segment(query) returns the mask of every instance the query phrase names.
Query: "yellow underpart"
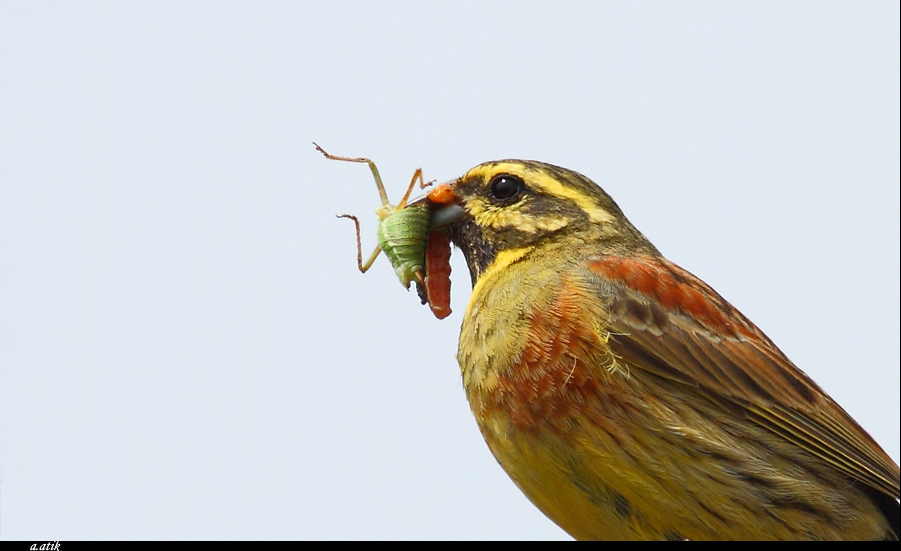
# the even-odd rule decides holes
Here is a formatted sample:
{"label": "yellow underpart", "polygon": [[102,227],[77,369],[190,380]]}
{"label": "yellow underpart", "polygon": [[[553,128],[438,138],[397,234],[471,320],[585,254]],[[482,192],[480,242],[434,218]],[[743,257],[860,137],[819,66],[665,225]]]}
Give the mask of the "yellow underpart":
{"label": "yellow underpart", "polygon": [[530,186],[549,195],[563,198],[573,201],[586,213],[593,222],[600,223],[608,223],[613,221],[614,217],[606,210],[597,205],[593,198],[563,184],[550,175],[542,171],[529,169],[521,164],[515,163],[501,162],[475,167],[463,178],[468,179],[474,176],[480,176],[483,180],[495,174],[504,173],[520,176]]}
{"label": "yellow underpart", "polygon": [[469,302],[467,307],[467,311],[470,309],[482,290],[492,279],[509,266],[520,259],[534,248],[530,246],[502,251],[498,253],[495,260],[479,278],[475,285]]}
{"label": "yellow underpart", "polygon": [[498,208],[479,198],[472,198],[467,203],[467,208],[479,226],[497,229],[510,228],[515,228],[516,230],[533,234],[539,231],[556,231],[568,225],[568,219],[562,216],[554,216],[550,215],[538,216],[526,214],[507,208]]}

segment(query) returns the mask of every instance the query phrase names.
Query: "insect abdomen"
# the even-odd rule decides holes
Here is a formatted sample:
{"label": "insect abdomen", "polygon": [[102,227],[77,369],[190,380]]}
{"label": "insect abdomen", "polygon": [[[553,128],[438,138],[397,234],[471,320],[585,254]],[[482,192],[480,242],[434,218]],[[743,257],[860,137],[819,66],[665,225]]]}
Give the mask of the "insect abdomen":
{"label": "insect abdomen", "polygon": [[423,271],[425,254],[426,239],[428,232],[429,213],[426,206],[414,206],[398,210],[380,222],[378,230],[378,241],[381,248],[388,258],[394,268],[399,279],[404,286],[408,288],[416,273]]}

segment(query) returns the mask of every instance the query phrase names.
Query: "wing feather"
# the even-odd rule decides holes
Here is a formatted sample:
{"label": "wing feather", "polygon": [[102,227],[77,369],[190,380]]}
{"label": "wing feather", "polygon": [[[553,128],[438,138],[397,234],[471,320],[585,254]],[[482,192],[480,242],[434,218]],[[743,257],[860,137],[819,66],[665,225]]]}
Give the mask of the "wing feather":
{"label": "wing feather", "polygon": [[[800,370],[755,326],[708,286],[691,274],[664,260],[655,258],[629,259],[601,257],[589,263],[589,270],[603,288],[611,313],[608,325],[611,349],[631,367],[699,389],[709,398],[732,410],[741,412],[750,420],[826,461],[851,478],[896,499],[901,491],[899,467],[859,425],[815,383]],[[630,270],[643,276],[630,278]],[[679,297],[692,302],[680,304]]]}

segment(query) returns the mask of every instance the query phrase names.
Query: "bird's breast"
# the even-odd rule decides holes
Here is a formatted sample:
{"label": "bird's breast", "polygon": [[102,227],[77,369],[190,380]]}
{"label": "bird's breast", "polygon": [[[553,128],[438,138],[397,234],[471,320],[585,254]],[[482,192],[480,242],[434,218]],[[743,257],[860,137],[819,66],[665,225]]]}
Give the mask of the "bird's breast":
{"label": "bird's breast", "polygon": [[635,538],[632,525],[623,521],[632,511],[631,499],[615,489],[615,473],[625,472],[627,463],[619,442],[626,437],[620,424],[623,420],[644,418],[646,405],[631,386],[628,371],[610,351],[602,298],[591,294],[588,284],[572,272],[531,270],[527,273],[509,269],[497,274],[498,280],[478,287],[464,318],[458,355],[467,396],[481,431],[494,456],[527,497],[546,514],[576,537],[592,537],[592,533],[580,533],[578,526],[604,527],[609,537]]}
{"label": "bird's breast", "polygon": [[552,270],[517,270],[515,264],[493,275],[497,280],[478,285],[463,322],[458,356],[468,397],[479,424],[497,425],[496,430],[538,433],[547,431],[561,435],[573,427],[573,419],[579,419],[589,405],[596,408],[598,395],[605,393],[605,379],[628,377],[624,367],[619,364],[608,345],[609,334],[604,325],[605,311],[601,301],[578,275]]}

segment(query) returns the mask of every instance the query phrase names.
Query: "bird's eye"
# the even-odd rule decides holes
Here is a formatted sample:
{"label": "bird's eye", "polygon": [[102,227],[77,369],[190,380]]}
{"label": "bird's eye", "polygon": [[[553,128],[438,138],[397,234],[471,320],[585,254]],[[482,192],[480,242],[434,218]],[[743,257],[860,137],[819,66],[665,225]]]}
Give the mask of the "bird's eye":
{"label": "bird's eye", "polygon": [[520,177],[506,174],[503,174],[493,177],[489,185],[489,189],[491,197],[496,200],[509,200],[518,196],[523,190],[525,186],[524,182]]}

